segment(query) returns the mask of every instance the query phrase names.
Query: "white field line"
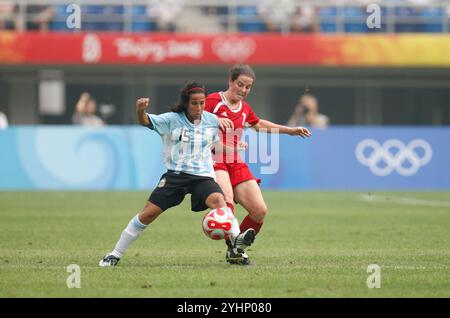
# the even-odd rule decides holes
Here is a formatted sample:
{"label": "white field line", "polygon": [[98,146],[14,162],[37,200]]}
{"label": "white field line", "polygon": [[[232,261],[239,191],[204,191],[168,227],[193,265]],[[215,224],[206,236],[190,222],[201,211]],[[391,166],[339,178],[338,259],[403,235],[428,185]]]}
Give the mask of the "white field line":
{"label": "white field line", "polygon": [[364,201],[371,202],[380,203],[392,203],[408,205],[417,205],[431,207],[450,207],[450,201],[430,200],[422,199],[410,197],[398,197],[373,195],[360,195],[360,199]]}
{"label": "white field line", "polygon": [[[303,269],[310,270],[331,269],[354,270],[367,269],[366,265],[361,266],[341,264],[331,264],[309,265],[302,265],[298,264],[294,265],[261,265],[254,263],[253,268],[272,270],[273,269],[277,269],[298,270]],[[379,265],[381,269],[406,270],[450,270],[450,265],[434,265],[426,266],[416,265],[418,266],[410,265]],[[68,275],[64,266],[49,266],[27,265],[12,265],[8,264],[7,266],[1,265],[3,269],[9,268],[10,269],[29,269],[47,271],[52,270],[56,270],[63,275]],[[168,265],[160,265],[162,266],[151,265],[152,268],[166,269],[171,270],[178,269],[191,270],[196,270],[202,267],[202,265],[190,266]],[[101,267],[94,265],[88,265],[79,267],[82,269],[105,271]],[[143,265],[126,265],[125,269],[137,268],[137,269],[146,267]]]}

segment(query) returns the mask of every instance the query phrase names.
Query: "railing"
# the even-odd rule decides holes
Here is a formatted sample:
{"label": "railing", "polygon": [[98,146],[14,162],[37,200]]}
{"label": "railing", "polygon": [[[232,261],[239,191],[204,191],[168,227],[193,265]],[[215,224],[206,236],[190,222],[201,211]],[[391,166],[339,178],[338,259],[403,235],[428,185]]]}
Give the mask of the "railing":
{"label": "railing", "polygon": [[[283,33],[300,32],[345,33],[365,33],[374,32],[387,33],[410,32],[431,32],[442,33],[450,31],[450,4],[446,1],[434,1],[428,6],[413,6],[407,1],[365,1],[366,5],[361,5],[362,1],[358,1],[359,5],[355,5],[355,1],[310,1],[288,0],[267,1],[261,0],[163,0],[104,0],[52,0],[48,1],[36,0],[5,0],[0,3],[0,28],[13,29],[20,31],[39,29],[45,31],[75,31],[67,27],[66,22],[71,12],[67,12],[68,4],[78,4],[81,9],[81,31],[151,32],[165,31],[174,32],[216,33],[221,32],[279,32]],[[373,12],[368,12],[368,4],[379,4],[381,28],[369,28],[366,21]],[[268,2],[275,3],[274,7],[264,5]]]}

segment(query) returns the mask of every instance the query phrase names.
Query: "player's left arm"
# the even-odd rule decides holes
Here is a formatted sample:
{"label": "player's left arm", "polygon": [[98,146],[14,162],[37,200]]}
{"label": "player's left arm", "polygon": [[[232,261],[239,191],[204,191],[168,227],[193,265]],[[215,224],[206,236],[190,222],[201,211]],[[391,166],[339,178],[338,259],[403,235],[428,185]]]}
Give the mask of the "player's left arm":
{"label": "player's left arm", "polygon": [[221,141],[219,140],[212,145],[212,149],[213,149],[218,153],[223,153],[225,152],[229,154],[231,153],[238,152],[244,150],[248,148],[248,144],[242,141],[238,141],[238,144],[233,147],[226,145]]}
{"label": "player's left arm", "polygon": [[279,125],[269,121],[268,120],[260,119],[256,124],[251,127],[257,131],[261,131],[269,133],[273,133],[286,134],[293,136],[299,136],[303,138],[306,138],[312,136],[311,132],[306,128],[304,127],[290,127],[282,125]]}

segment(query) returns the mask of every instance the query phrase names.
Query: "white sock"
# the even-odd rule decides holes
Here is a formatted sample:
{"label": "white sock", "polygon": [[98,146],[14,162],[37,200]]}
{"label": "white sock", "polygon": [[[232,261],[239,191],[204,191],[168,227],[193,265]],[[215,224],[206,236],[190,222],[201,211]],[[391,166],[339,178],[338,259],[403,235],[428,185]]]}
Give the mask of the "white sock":
{"label": "white sock", "polygon": [[127,249],[140,235],[147,226],[139,221],[138,215],[134,216],[123,231],[120,238],[111,254],[119,258],[121,258]]}
{"label": "white sock", "polygon": [[231,239],[231,241],[234,245],[234,241],[236,237],[240,234],[240,230],[239,223],[236,217],[234,217],[232,221],[232,225],[231,230],[232,233],[230,237]]}

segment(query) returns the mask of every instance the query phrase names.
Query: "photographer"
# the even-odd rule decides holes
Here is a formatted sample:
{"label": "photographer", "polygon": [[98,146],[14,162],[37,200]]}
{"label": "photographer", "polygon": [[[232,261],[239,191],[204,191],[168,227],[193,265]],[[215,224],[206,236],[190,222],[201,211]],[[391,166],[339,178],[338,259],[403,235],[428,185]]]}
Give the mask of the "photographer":
{"label": "photographer", "polygon": [[73,124],[86,126],[97,127],[101,127],[106,125],[105,121],[97,115],[97,105],[95,100],[91,96],[88,92],[83,92],[80,97],[75,107],[75,111],[73,115],[72,120]]}
{"label": "photographer", "polygon": [[287,126],[293,127],[298,126],[311,126],[311,127],[324,129],[328,126],[329,120],[328,116],[325,115],[318,112],[318,103],[317,99],[313,94],[306,93],[300,97],[298,102],[293,113],[287,122]]}

